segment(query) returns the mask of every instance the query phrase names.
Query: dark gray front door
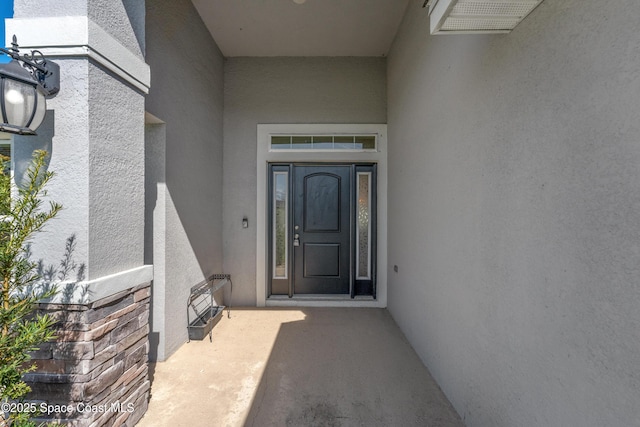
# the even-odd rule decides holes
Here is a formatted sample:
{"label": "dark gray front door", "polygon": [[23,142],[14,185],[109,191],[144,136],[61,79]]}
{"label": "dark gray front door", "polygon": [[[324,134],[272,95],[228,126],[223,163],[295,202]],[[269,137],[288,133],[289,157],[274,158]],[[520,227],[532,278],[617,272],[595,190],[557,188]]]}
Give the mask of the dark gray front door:
{"label": "dark gray front door", "polygon": [[351,197],[351,185],[350,181],[351,167],[346,165],[335,166],[294,166],[293,216],[294,294],[350,294],[350,279]]}
{"label": "dark gray front door", "polygon": [[371,164],[274,164],[269,167],[269,249],[268,254],[269,296],[328,295],[370,296],[375,298],[376,292],[376,166]]}

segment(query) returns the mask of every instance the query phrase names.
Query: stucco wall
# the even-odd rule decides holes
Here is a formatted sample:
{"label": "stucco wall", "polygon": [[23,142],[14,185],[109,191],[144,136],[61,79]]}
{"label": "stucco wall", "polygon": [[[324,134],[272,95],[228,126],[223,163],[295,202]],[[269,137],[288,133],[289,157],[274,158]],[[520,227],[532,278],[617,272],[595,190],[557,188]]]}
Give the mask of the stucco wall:
{"label": "stucco wall", "polygon": [[[89,18],[104,28],[125,47],[140,57],[144,57],[145,31],[145,1],[135,0],[86,0],[88,4],[87,10],[87,14]],[[127,19],[114,20],[115,16],[126,16]]]}
{"label": "stucco wall", "polygon": [[14,17],[47,17],[56,16],[60,17],[65,16],[87,16],[88,6],[88,0],[67,0],[63,1],[55,0],[41,0],[37,1],[31,0],[14,0]]}
{"label": "stucco wall", "polygon": [[89,255],[90,279],[117,273],[144,265],[144,97],[133,88],[115,79],[97,66],[89,64],[89,158],[87,178],[89,183],[89,239],[90,251]]}
{"label": "stucco wall", "polygon": [[[256,236],[255,232],[256,200],[256,151],[257,123],[386,123],[386,58],[297,58],[289,57],[267,58],[228,58],[225,67],[224,150],[224,271],[232,275],[234,287],[233,300],[235,305],[256,306]],[[242,229],[242,219],[245,215],[249,221],[249,228]]]}
{"label": "stucco wall", "polygon": [[[89,132],[89,109],[87,101],[89,94],[89,62],[81,59],[56,60],[61,69],[61,86],[65,89],[54,98],[47,101],[47,111],[44,122],[37,131],[38,136],[14,136],[13,153],[15,182],[20,182],[24,179],[34,149],[44,149],[50,153],[48,168],[56,174],[47,187],[50,197],[65,208],[47,225],[44,232],[39,234],[32,244],[32,260],[41,261],[44,269],[54,271],[53,275],[57,280],[59,264],[65,253],[65,241],[73,236],[75,243],[72,260],[80,266],[88,269],[89,239],[89,211],[88,207],[89,191],[88,169],[89,147],[87,139]],[[77,273],[65,279],[73,280],[77,279]],[[87,270],[80,279],[87,277]]]}
{"label": "stucco wall", "polygon": [[[98,24],[83,18],[87,7],[81,7],[81,2],[70,2],[62,8],[75,17],[58,16],[56,7],[47,9],[41,2],[20,0],[15,3],[14,19],[7,20],[8,33],[17,34],[19,42],[24,46],[41,50],[47,57],[60,65],[61,89],[55,97],[47,101],[47,116],[36,137],[16,137],[13,142],[17,181],[24,172],[34,148],[44,148],[51,154],[49,168],[57,174],[49,189],[50,196],[65,208],[48,228],[48,232],[38,235],[33,244],[32,256],[35,261],[42,260],[41,273],[45,280],[68,281],[93,280],[143,266],[144,206],[144,96],[138,87],[134,87],[111,70],[104,67],[105,63],[90,61],[87,53],[100,44],[101,54],[112,59],[108,66],[128,66],[119,62],[121,50],[129,53],[128,49],[112,39],[109,34],[117,32],[123,24],[116,26],[107,19]],[[73,236],[71,260],[77,267],[73,274],[63,275],[60,264],[65,252],[65,244]],[[127,9],[112,9],[111,20],[131,26]],[[35,5],[43,8],[36,14],[38,26],[34,28],[32,19]],[[59,28],[70,26],[69,34],[60,35]],[[86,51],[72,49],[80,44],[84,46]]]}
{"label": "stucco wall", "polygon": [[145,2],[137,0],[47,0],[13,0],[15,16],[32,18],[44,17],[86,16],[96,23],[129,50],[142,58],[144,53]]}
{"label": "stucco wall", "polygon": [[143,143],[144,101],[142,95],[85,60],[57,60],[63,71],[61,84],[64,89],[56,98],[49,100],[46,119],[35,137],[15,136],[14,143],[15,176],[18,183],[27,171],[33,149],[46,149],[50,154],[49,169],[57,174],[48,187],[50,197],[65,208],[47,227],[47,232],[39,235],[32,245],[34,261],[42,260],[45,271],[51,268],[59,271],[59,264],[65,253],[65,242],[73,236],[75,244],[71,259],[79,266],[83,266],[82,274],[63,277],[55,273],[52,278],[64,280],[89,280],[143,266],[144,198],[144,147]]}
{"label": "stucco wall", "polygon": [[421,0],[411,1],[388,60],[389,128],[389,264],[398,266],[397,274],[389,267],[389,310],[468,426],[636,426],[640,404],[640,338],[640,294],[637,287],[640,274],[640,134],[638,111],[640,107],[640,15],[630,12],[638,5],[632,0],[604,3],[593,0],[547,0],[509,35],[428,36],[428,18]]}
{"label": "stucco wall", "polygon": [[119,41],[130,50],[142,57],[144,53],[144,1],[134,0],[44,0],[13,0],[15,17],[48,17],[57,16],[61,17],[68,16],[87,16]]}
{"label": "stucco wall", "polygon": [[222,163],[223,57],[190,1],[147,1],[146,10],[146,60],[153,70],[150,92],[146,99],[146,110],[164,122],[166,169],[155,176],[166,176],[166,189],[160,185],[163,203],[154,206],[165,209],[163,224],[154,224],[154,231],[165,229],[165,254],[153,258],[154,268],[163,270],[164,284],[160,278],[154,281],[154,293],[162,287],[165,306],[152,303],[154,323],[152,333],[164,334],[164,347],[157,348],[157,358],[161,360],[167,357],[187,339],[185,306],[190,287],[212,274],[222,272]]}

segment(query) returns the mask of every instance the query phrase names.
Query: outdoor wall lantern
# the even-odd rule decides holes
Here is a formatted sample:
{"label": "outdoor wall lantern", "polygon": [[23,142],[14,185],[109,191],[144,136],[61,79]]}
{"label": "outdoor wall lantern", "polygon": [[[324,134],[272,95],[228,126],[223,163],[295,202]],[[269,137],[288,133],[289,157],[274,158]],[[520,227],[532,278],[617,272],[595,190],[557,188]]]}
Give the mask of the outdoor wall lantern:
{"label": "outdoor wall lantern", "polygon": [[14,34],[11,48],[0,48],[1,52],[12,58],[10,62],[0,64],[0,104],[1,116],[0,131],[24,135],[36,135],[35,131],[42,122],[46,111],[46,102],[45,98],[54,96],[59,90],[59,65],[46,59],[41,52],[36,50],[20,56],[16,37]]}

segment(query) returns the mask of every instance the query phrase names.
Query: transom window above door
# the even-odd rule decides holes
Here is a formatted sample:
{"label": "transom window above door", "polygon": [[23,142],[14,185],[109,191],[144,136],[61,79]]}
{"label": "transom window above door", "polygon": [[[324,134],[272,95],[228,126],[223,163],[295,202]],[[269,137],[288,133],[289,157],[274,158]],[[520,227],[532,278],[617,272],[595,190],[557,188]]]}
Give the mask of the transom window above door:
{"label": "transom window above door", "polygon": [[256,301],[258,306],[321,306],[386,307],[387,301],[387,154],[387,124],[311,123],[257,124],[256,153]]}
{"label": "transom window above door", "polygon": [[377,151],[377,139],[375,135],[308,135],[304,136],[300,135],[271,135],[269,151],[309,151],[313,150],[330,151]]}

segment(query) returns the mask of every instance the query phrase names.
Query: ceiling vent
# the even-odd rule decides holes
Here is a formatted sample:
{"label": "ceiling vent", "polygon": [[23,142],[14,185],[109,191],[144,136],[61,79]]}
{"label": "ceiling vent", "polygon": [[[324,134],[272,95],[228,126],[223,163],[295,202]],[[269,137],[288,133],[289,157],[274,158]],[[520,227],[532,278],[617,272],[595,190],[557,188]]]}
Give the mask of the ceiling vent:
{"label": "ceiling vent", "polygon": [[498,33],[508,33],[539,5],[544,0],[428,0],[424,5],[429,7],[430,24],[431,34],[475,34]]}

